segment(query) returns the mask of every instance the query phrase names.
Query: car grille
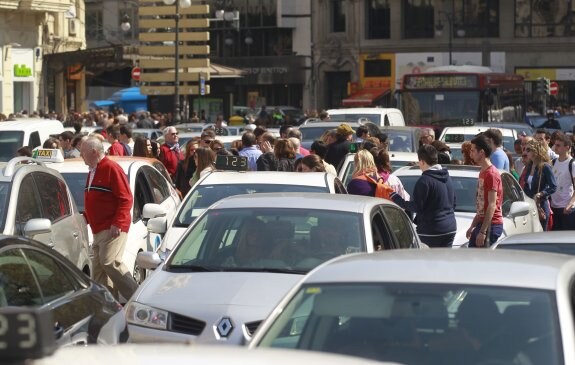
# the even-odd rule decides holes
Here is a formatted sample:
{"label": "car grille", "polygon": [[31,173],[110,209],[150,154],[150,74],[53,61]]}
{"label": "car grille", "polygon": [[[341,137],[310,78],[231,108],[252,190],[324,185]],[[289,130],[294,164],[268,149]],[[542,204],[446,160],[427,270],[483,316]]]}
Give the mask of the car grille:
{"label": "car grille", "polygon": [[263,321],[257,321],[253,322],[247,323],[245,325],[247,332],[250,335],[248,336],[253,336],[253,335],[262,322]]}
{"label": "car grille", "polygon": [[192,318],[173,313],[170,314],[171,318],[169,331],[177,332],[192,335],[199,336],[205,328],[206,324],[205,322]]}

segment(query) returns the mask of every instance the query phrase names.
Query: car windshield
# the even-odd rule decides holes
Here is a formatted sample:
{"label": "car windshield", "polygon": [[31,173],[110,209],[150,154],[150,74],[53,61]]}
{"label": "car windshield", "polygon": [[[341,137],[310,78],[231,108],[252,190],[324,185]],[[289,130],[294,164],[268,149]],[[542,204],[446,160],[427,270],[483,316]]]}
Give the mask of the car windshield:
{"label": "car windshield", "polygon": [[0,232],[4,231],[5,221],[7,213],[8,206],[10,194],[11,184],[8,182],[0,182]]}
{"label": "car windshield", "polygon": [[575,255],[575,245],[571,243],[559,243],[546,242],[538,244],[520,244],[522,243],[505,244],[505,243],[497,245],[497,249],[505,249],[524,250],[540,252],[558,253],[571,255]]}
{"label": "car windshield", "polygon": [[[476,177],[471,177],[451,176],[456,198],[456,204],[455,211],[460,212],[471,213],[476,212],[476,201],[477,179]],[[414,196],[414,188],[416,183],[420,177],[420,175],[413,175],[411,176],[398,176],[407,192],[412,196]]]}
{"label": "car windshield", "polygon": [[268,208],[246,209],[217,209],[209,210],[196,221],[181,240],[166,264],[166,269],[173,272],[190,271],[257,271],[305,273],[327,260],[343,254],[366,251],[365,241],[361,214],[357,213],[320,210]]}
{"label": "car windshield", "polygon": [[3,162],[9,161],[11,159],[16,156],[17,150],[21,147],[25,145],[24,140],[24,131],[0,131],[0,161]]}
{"label": "car windshield", "polygon": [[305,128],[301,128],[299,129],[302,134],[302,140],[311,141],[313,141],[319,139],[325,131],[332,129],[334,129],[335,130],[338,126],[338,124],[334,124],[333,126],[314,127],[310,127],[306,126]]}
{"label": "car windshield", "polygon": [[279,315],[259,343],[260,347],[294,348],[306,350],[343,354],[406,364],[425,364],[432,365],[455,364],[563,364],[563,360],[556,302],[552,292],[536,289],[458,285],[393,283],[361,284],[342,284],[304,285]]}
{"label": "car windshield", "polygon": [[389,130],[384,132],[388,137],[388,150],[395,152],[417,152],[414,147],[415,144],[413,138],[413,134],[409,131],[405,131]]}
{"label": "car windshield", "polygon": [[[444,135],[443,142],[450,144],[460,144],[466,141],[470,141],[477,136],[474,134],[450,134],[452,133]],[[503,146],[506,150],[510,151],[514,151],[514,138],[511,136],[503,136]]]}
{"label": "car windshield", "polygon": [[181,227],[187,227],[206,209],[214,203],[224,198],[235,195],[260,193],[281,192],[322,192],[329,193],[329,188],[327,186],[310,186],[290,184],[216,184],[214,185],[199,185],[187,195],[182,205],[178,215],[174,221],[174,226]]}
{"label": "car windshield", "polygon": [[350,114],[337,114],[336,115],[330,114],[330,121],[335,122],[370,122],[376,125],[381,125],[381,116],[378,114],[374,114],[364,113],[366,114],[358,113]]}
{"label": "car windshield", "polygon": [[86,184],[87,173],[61,173],[69,188],[71,192],[77,206],[80,212],[84,212],[84,192]]}

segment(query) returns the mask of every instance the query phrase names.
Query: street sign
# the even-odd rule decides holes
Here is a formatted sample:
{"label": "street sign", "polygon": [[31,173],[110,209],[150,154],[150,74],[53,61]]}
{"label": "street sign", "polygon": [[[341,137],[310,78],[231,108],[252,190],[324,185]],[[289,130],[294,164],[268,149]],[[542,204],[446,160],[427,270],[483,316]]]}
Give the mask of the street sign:
{"label": "street sign", "polygon": [[131,76],[134,81],[140,81],[141,71],[140,67],[134,67],[131,72]]}
{"label": "street sign", "polygon": [[205,78],[202,74],[200,77],[200,95],[203,96],[204,96],[206,92],[205,82]]}
{"label": "street sign", "polygon": [[549,91],[550,95],[557,95],[559,87],[557,82],[554,81],[550,83]]}

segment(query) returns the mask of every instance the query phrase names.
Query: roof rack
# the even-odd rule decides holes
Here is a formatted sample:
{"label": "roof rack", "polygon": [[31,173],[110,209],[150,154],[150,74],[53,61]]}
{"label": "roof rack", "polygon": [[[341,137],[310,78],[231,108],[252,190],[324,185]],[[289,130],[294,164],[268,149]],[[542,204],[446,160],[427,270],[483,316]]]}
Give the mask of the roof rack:
{"label": "roof rack", "polygon": [[13,175],[15,171],[17,166],[25,164],[35,164],[41,166],[45,166],[45,164],[41,161],[35,159],[31,157],[23,156],[19,156],[21,157],[15,157],[13,158],[9,161],[4,169],[4,176],[9,177]]}

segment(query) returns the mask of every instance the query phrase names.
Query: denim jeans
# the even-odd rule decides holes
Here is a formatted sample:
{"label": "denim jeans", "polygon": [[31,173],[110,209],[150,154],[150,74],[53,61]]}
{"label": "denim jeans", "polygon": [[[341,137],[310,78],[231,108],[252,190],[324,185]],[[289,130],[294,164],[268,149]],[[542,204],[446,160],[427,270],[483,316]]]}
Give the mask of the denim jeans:
{"label": "denim jeans", "polygon": [[[488,240],[488,244],[482,246],[477,247],[479,248],[484,248],[489,246],[497,241],[501,235],[503,231],[503,224],[492,224],[490,228],[490,236]],[[472,231],[471,236],[469,242],[469,247],[476,247],[475,242],[482,225],[482,222],[479,222]],[[487,242],[487,237],[486,240]]]}

